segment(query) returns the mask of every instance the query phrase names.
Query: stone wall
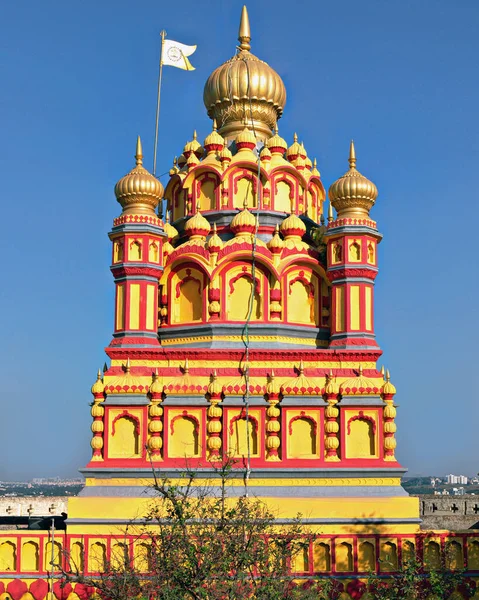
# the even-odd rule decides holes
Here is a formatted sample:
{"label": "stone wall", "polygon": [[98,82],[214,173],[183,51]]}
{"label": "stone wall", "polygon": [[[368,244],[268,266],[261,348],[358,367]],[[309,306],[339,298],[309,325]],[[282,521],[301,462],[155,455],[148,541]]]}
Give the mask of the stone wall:
{"label": "stone wall", "polygon": [[51,496],[47,497],[39,496],[0,496],[0,517],[13,517],[17,516],[21,517],[50,516],[59,516],[63,513],[67,513],[67,509],[68,497],[64,496]]}
{"label": "stone wall", "polygon": [[419,495],[420,503],[420,515],[423,521],[421,525],[421,529],[442,529],[454,531],[469,529],[479,529],[479,496],[474,495],[454,496],[430,495]]}

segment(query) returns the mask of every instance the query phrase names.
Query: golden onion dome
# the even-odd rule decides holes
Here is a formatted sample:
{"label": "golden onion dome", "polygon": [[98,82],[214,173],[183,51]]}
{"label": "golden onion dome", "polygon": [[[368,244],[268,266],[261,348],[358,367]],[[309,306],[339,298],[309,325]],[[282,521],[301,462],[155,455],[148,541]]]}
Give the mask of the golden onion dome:
{"label": "golden onion dome", "polygon": [[294,135],[294,139],[293,143],[287,150],[286,155],[287,159],[291,162],[297,159],[301,154],[302,150],[301,151],[301,146],[298,141],[298,137],[296,133]]}
{"label": "golden onion dome", "polygon": [[333,377],[332,369],[330,372],[326,377],[326,379],[325,394],[330,395],[335,395],[339,394],[339,386],[337,382],[335,377]]}
{"label": "golden onion dome", "polygon": [[313,164],[310,158],[308,157],[307,156],[305,160],[306,168],[309,170],[311,170],[313,166]]}
{"label": "golden onion dome", "polygon": [[246,206],[242,210],[234,216],[230,224],[230,228],[236,235],[241,234],[249,234],[254,232],[256,228],[256,217],[250,212]]}
{"label": "golden onion dome", "polygon": [[169,219],[169,211],[167,211],[166,216],[165,222],[163,228],[167,236],[167,240],[170,242],[178,237],[178,232],[176,228],[170,224]]}
{"label": "golden onion dome", "polygon": [[243,130],[236,136],[235,141],[236,145],[239,150],[247,149],[252,150],[256,147],[256,139],[252,131],[245,125]]}
{"label": "golden onion dome", "polygon": [[152,382],[149,387],[149,393],[153,395],[162,394],[164,387],[164,385],[158,374],[158,369],[156,369],[155,372],[152,377]]}
{"label": "golden onion dome", "polygon": [[306,168],[307,164],[306,160],[301,156],[298,156],[294,162],[294,166],[299,170],[302,171]]}
{"label": "golden onion dome", "polygon": [[219,155],[219,158],[222,164],[231,162],[232,158],[232,154],[228,147],[225,146]]}
{"label": "golden onion dome", "polygon": [[177,164],[180,169],[186,164],[186,158],[183,153],[178,157]]}
{"label": "golden onion dome", "polygon": [[99,395],[104,393],[105,386],[102,379],[102,374],[100,369],[99,369],[97,374],[97,378],[91,388],[91,392],[94,396]]}
{"label": "golden onion dome", "polygon": [[266,387],[266,393],[270,396],[276,396],[280,394],[281,390],[281,386],[277,380],[276,381],[274,370],[272,370]]}
{"label": "golden onion dome", "polygon": [[272,154],[278,154],[283,155],[287,148],[287,143],[278,133],[278,129],[276,126],[275,133],[272,137],[268,139],[265,146],[269,149]]}
{"label": "golden onion dome", "polygon": [[217,227],[215,222],[213,225],[213,233],[209,240],[208,241],[207,246],[210,252],[214,253],[218,253],[221,248],[222,248],[224,244],[223,242],[217,233]]}
{"label": "golden onion dome", "polygon": [[215,397],[221,395],[223,390],[223,386],[219,383],[216,370],[215,369],[211,375],[210,382],[207,389],[208,394]]}
{"label": "golden onion dome", "polygon": [[151,174],[142,166],[143,160],[142,146],[140,137],[138,135],[135,158],[136,160],[136,165],[129,173],[119,180],[115,187],[115,193],[117,200],[121,205],[123,209],[123,213],[148,214],[155,214],[155,209],[161,200],[164,190],[163,186],[157,178]]}
{"label": "golden onion dome", "polygon": [[311,171],[312,175],[319,177],[320,177],[320,173],[318,169],[317,168],[317,160],[318,159],[314,158]]}
{"label": "golden onion dome", "polygon": [[307,158],[307,152],[305,148],[303,143],[301,141],[300,146],[299,154],[300,156],[301,157],[306,160]]}
{"label": "golden onion dome", "polygon": [[204,238],[210,233],[211,227],[209,221],[201,214],[199,205],[197,205],[197,209],[195,215],[192,216],[187,222],[184,229],[186,234],[191,238],[197,238],[199,237]]}
{"label": "golden onion dome", "polygon": [[205,138],[204,143],[204,148],[208,153],[213,152],[218,152],[222,150],[224,145],[224,140],[222,136],[217,132],[217,127],[216,120],[214,120],[213,125],[213,129],[211,133]]}
{"label": "golden onion dome", "polygon": [[203,148],[197,139],[197,134],[196,129],[193,134],[193,140],[187,142],[183,150],[184,157],[185,156],[187,160],[191,155],[193,153],[199,158],[203,155]]}
{"label": "golden onion dome", "polygon": [[396,389],[394,385],[390,382],[390,374],[388,369],[386,372],[386,380],[381,389],[382,394],[385,395],[395,395],[397,390]]}
{"label": "golden onion dome", "polygon": [[268,241],[267,246],[269,250],[270,250],[272,254],[277,254],[281,252],[284,247],[284,242],[279,234],[279,227],[277,223],[272,238]]}
{"label": "golden onion dome", "polygon": [[344,217],[368,217],[370,210],[374,204],[378,194],[378,191],[374,183],[373,183],[356,170],[356,159],[354,143],[351,141],[349,159],[350,168],[348,172],[332,184],[329,189],[329,197],[333,206],[336,210],[339,218]]}
{"label": "golden onion dome", "polygon": [[272,155],[269,149],[266,146],[261,150],[260,155],[260,160],[263,161],[270,161],[272,157]]}
{"label": "golden onion dome", "polygon": [[282,234],[286,237],[296,236],[301,237],[306,233],[306,227],[301,219],[297,215],[293,213],[284,220],[281,224],[280,230]]}
{"label": "golden onion dome", "polygon": [[263,140],[269,138],[278,120],[281,116],[286,102],[286,91],[282,79],[268,64],[251,54],[250,47],[251,34],[247,9],[243,6],[238,38],[240,43],[239,51],[236,55],[219,67],[209,76],[204,89],[204,104],[210,117],[216,119],[220,127],[219,131],[226,139],[232,139],[243,129],[245,118],[253,125],[258,138]]}

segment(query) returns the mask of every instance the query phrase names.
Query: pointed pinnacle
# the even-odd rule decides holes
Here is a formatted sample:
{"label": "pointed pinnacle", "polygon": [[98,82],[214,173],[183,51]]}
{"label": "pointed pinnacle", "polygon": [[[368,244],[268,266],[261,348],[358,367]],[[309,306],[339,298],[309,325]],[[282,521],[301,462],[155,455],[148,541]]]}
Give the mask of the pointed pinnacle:
{"label": "pointed pinnacle", "polygon": [[125,368],[126,373],[129,373],[131,368],[130,360],[128,356],[126,363]]}
{"label": "pointed pinnacle", "polygon": [[189,370],[189,361],[187,357],[185,360],[184,370],[184,374],[188,374]]}
{"label": "pointed pinnacle", "polygon": [[359,376],[362,376],[363,372],[363,368],[361,364],[359,366]]}
{"label": "pointed pinnacle", "polygon": [[194,130],[193,137],[194,140],[197,140],[197,132],[198,131]]}
{"label": "pointed pinnacle", "polygon": [[298,141],[298,137],[296,132],[295,131],[293,138],[294,142],[296,143]]}
{"label": "pointed pinnacle", "polygon": [[349,160],[348,158],[349,162],[351,168],[355,168],[356,164],[356,156],[354,142],[352,139],[350,145]]}
{"label": "pointed pinnacle", "polygon": [[218,379],[217,378],[217,373],[216,369],[215,369],[212,374],[213,381],[214,380]]}
{"label": "pointed pinnacle", "polygon": [[245,4],[242,9],[240,24],[239,29],[238,40],[240,43],[240,49],[244,51],[249,51],[251,47],[250,43],[251,37],[249,18],[247,8]]}
{"label": "pointed pinnacle", "polygon": [[137,140],[135,157],[137,166],[142,165],[143,161],[143,154],[141,140],[140,136],[138,134]]}
{"label": "pointed pinnacle", "polygon": [[385,368],[383,364],[380,371],[380,372],[383,378],[384,378],[385,374]]}
{"label": "pointed pinnacle", "polygon": [[274,370],[272,370],[270,376],[270,380],[274,380],[275,376]]}
{"label": "pointed pinnacle", "polygon": [[386,372],[386,381],[389,382],[390,380],[390,375],[389,368]]}
{"label": "pointed pinnacle", "polygon": [[304,371],[304,366],[303,359],[301,359],[299,367],[300,375],[302,375]]}
{"label": "pointed pinnacle", "polygon": [[99,367],[97,374],[97,380],[100,381],[102,377],[101,369]]}
{"label": "pointed pinnacle", "polygon": [[328,222],[329,222],[333,221],[334,217],[333,216],[333,208],[331,202],[329,203],[328,212]]}
{"label": "pointed pinnacle", "polygon": [[213,131],[216,131],[217,129],[217,122],[215,118],[213,121]]}

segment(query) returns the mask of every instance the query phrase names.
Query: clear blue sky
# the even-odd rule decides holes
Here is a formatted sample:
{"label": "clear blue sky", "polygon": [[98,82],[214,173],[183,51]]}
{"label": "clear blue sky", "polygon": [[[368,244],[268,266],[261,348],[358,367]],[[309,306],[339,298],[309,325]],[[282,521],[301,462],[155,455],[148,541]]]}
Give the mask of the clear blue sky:
{"label": "clear blue sky", "polygon": [[[89,389],[112,333],[113,285],[109,270],[110,248],[107,232],[120,209],[113,196],[113,184],[132,167],[136,134],[141,134],[148,165],[152,159],[159,33],[164,27],[172,39],[199,46],[192,58],[194,73],[165,68],[160,131],[159,173],[166,171],[196,127],[201,140],[211,128],[202,103],[203,84],[212,70],[234,54],[241,1],[83,0],[79,2],[25,0],[2,3],[1,35],[0,160],[2,209],[0,310],[1,318],[1,393],[0,480],[74,474],[90,457]],[[479,53],[479,3],[475,0],[400,0],[342,0],[263,3],[256,0],[249,3],[254,52],[282,74],[289,96],[279,132],[290,141],[295,130],[317,163],[327,186],[346,170],[349,139],[355,139],[359,169],[377,184],[380,194],[372,214],[384,235],[376,293],[376,332],[398,391],[398,457],[413,473],[478,472],[478,396],[474,381],[478,360],[478,244],[479,80],[477,64]]]}

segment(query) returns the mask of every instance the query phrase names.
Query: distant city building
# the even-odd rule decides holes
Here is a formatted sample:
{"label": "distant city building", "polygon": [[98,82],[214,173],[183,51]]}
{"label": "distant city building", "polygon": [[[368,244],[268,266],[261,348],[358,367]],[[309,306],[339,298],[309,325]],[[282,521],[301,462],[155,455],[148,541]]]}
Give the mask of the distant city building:
{"label": "distant city building", "polygon": [[452,485],[456,484],[467,485],[468,483],[468,477],[463,475],[458,475],[448,474],[446,478],[446,483]]}

